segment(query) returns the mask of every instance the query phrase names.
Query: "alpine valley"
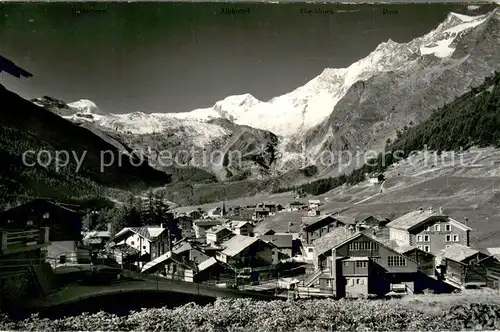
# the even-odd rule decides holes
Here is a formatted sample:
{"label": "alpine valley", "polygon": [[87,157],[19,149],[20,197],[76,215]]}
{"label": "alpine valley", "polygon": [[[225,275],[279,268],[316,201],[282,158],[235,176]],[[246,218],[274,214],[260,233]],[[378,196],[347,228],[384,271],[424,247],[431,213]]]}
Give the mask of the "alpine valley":
{"label": "alpine valley", "polygon": [[[302,183],[347,172],[360,165],[339,169],[337,152],[363,153],[369,150],[382,151],[387,143],[394,140],[411,127],[426,120],[436,111],[482,83],[500,67],[500,9],[496,9],[486,14],[475,17],[452,13],[432,31],[407,43],[398,43],[388,39],[364,58],[345,68],[328,68],[306,84],[290,92],[267,101],[261,101],[249,94],[230,96],[209,107],[181,113],[149,113],[110,114],[91,101],[85,99],[68,103],[48,97],[36,98],[32,102],[80,126],[87,128],[119,149],[128,149],[147,157],[152,167],[169,172],[175,169],[189,169],[195,182],[206,181],[267,181],[275,187],[284,182],[288,185]],[[162,151],[168,151],[182,165],[164,166]],[[230,162],[237,151],[241,155],[241,163]],[[313,175],[299,171],[313,166]],[[190,153],[180,155],[180,151],[194,151]],[[211,156],[211,162],[206,162],[207,156]]]}

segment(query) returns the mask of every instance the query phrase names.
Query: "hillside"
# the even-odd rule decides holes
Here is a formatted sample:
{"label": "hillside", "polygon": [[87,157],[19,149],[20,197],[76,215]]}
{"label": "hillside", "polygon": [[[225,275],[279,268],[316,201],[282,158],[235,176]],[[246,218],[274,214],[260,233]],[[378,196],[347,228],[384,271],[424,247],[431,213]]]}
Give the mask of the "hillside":
{"label": "hillside", "polygon": [[[139,161],[135,156],[123,155],[119,164],[120,149],[121,143],[104,139],[86,128],[75,125],[9,91],[0,84],[0,98],[2,105],[2,120],[0,124],[0,160],[2,164],[0,171],[0,188],[2,203],[14,201],[35,196],[40,196],[68,200],[101,196],[105,187],[118,188],[128,190],[143,190],[151,186],[160,186],[171,182],[170,175],[152,168],[145,162],[137,167],[133,165]],[[23,153],[30,150],[37,152],[44,150],[50,151],[50,157],[46,155],[42,162],[49,161],[47,158],[52,158],[52,162],[45,167],[36,162],[34,153],[29,154],[26,162],[36,166],[27,166],[23,161]],[[55,158],[56,151],[67,151],[70,157],[67,166],[56,169]],[[101,171],[101,152],[107,164],[113,154],[116,162]],[[74,156],[83,161],[80,170]]]}

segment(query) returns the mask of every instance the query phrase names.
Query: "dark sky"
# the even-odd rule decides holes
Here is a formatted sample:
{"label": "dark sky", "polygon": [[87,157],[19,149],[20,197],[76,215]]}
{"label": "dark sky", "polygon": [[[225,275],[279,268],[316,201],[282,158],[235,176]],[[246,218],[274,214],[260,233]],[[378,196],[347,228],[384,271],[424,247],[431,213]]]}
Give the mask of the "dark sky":
{"label": "dark sky", "polygon": [[[408,41],[433,29],[452,11],[464,11],[463,7],[441,4],[393,5],[386,8],[398,10],[398,14],[384,15],[382,5],[334,5],[294,4],[281,5],[263,4],[234,5],[226,4],[154,3],[114,3],[90,5],[64,3],[24,4],[0,4],[0,53],[35,75],[29,79],[19,80],[0,73],[1,84],[27,98],[48,95],[68,102],[83,98],[94,100],[104,112],[178,112],[211,106],[228,95],[250,93],[264,101],[302,85],[328,67],[345,67],[368,54],[381,42],[390,38],[399,42]],[[301,14],[301,8],[317,8],[332,10],[359,10],[358,12],[326,14]],[[250,8],[250,13],[233,15],[219,14],[221,7]]]}

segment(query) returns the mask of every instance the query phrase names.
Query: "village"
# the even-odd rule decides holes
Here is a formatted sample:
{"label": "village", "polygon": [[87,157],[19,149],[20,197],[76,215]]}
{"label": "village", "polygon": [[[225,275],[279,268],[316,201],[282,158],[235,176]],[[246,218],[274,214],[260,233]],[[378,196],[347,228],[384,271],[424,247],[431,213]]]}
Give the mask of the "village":
{"label": "village", "polygon": [[301,195],[284,205],[268,202],[245,206],[226,206],[225,202],[207,211],[200,208],[181,213],[175,211],[167,212],[173,222],[166,225],[126,227],[113,234],[109,231],[84,230],[82,224],[82,215],[75,206],[39,198],[2,212],[1,281],[5,281],[13,276],[28,275],[32,277],[41,296],[49,294],[56,286],[51,275],[65,275],[69,278],[92,279],[94,283],[105,284],[122,276],[123,271],[170,280],[209,285],[215,288],[241,290],[291,298],[327,297],[334,298],[375,298],[427,293],[441,294],[481,288],[498,291],[500,274],[500,248],[475,249],[470,246],[470,234],[473,230],[466,218],[460,221],[443,213],[443,208],[428,207],[410,211],[391,220],[387,216],[367,215],[355,218],[341,213],[323,212],[321,199],[307,199]]}

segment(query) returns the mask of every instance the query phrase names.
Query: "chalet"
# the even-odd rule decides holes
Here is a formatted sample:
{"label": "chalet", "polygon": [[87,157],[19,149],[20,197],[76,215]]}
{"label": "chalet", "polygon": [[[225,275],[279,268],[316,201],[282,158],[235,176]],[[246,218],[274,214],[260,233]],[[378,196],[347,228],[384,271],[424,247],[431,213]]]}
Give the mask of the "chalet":
{"label": "chalet", "polygon": [[194,221],[193,226],[194,232],[195,230],[195,235],[197,239],[205,239],[206,237],[206,231],[214,226],[223,225],[224,221],[220,219],[202,219]]}
{"label": "chalet", "polygon": [[141,260],[140,251],[137,249],[128,245],[129,244],[122,243],[118,244],[112,243],[109,247],[107,251],[109,256],[114,260],[120,265],[122,266],[126,265],[131,268],[137,264]]}
{"label": "chalet", "polygon": [[185,215],[193,220],[200,219],[202,217],[203,213],[203,211],[198,209],[196,210],[187,211]]}
{"label": "chalet", "polygon": [[308,203],[309,210],[310,209],[316,210],[319,209],[320,205],[321,205],[321,201],[319,200],[309,200]]}
{"label": "chalet", "polygon": [[49,240],[50,244],[47,248],[47,256],[54,264],[57,260],[61,262],[89,262],[90,259],[89,250],[82,245],[82,214],[63,206],[58,203],[44,199],[35,199],[33,200],[0,213],[0,227],[6,229],[16,229],[20,230],[45,227],[49,227]]}
{"label": "chalet", "polygon": [[302,242],[304,248],[307,259],[312,259],[313,245],[313,241],[328,233],[335,228],[341,226],[345,226],[349,222],[347,218],[344,218],[340,216],[322,215],[315,217],[302,217],[302,226],[301,231],[299,236]]}
{"label": "chalet", "polygon": [[267,242],[272,244],[278,248],[282,253],[289,257],[291,257],[295,254],[293,236],[290,234],[271,234],[269,235],[264,235],[260,236],[260,239]]}
{"label": "chalet", "polygon": [[235,234],[246,236],[254,236],[254,226],[251,222],[245,221],[233,221],[231,225],[231,228]]}
{"label": "chalet", "polygon": [[150,257],[150,260],[162,255],[168,251],[173,241],[167,228],[164,228],[162,224],[158,227],[152,227],[148,226],[138,227],[128,227],[123,229],[115,235],[113,242],[117,244],[123,243],[138,250],[140,257]]}
{"label": "chalet", "polygon": [[221,242],[221,241],[229,236],[234,233],[230,230],[230,229],[224,226],[220,225],[216,225],[206,231],[206,242],[209,244],[217,244]]}
{"label": "chalet", "polygon": [[368,215],[370,216],[365,216],[360,219],[359,220],[359,224],[365,227],[366,228],[376,228],[376,229],[384,227],[391,221],[386,217],[379,215]]}
{"label": "chalet", "polygon": [[183,238],[186,237],[190,237],[194,235],[193,223],[193,219],[186,215],[184,216],[179,216],[175,218],[175,221],[180,229]]}
{"label": "chalet", "polygon": [[270,212],[268,208],[261,207],[256,207],[252,216],[252,220],[255,221],[256,221],[267,218],[270,216]]}
{"label": "chalet", "polygon": [[275,246],[255,237],[251,237],[239,235],[236,235],[221,245],[225,249],[217,254],[216,258],[222,262],[230,265],[236,268],[265,266],[278,263],[278,250]]}
{"label": "chalet", "polygon": [[421,291],[420,283],[415,283],[419,278],[418,264],[410,258],[405,256],[380,239],[366,232],[357,232],[348,236],[351,230],[343,227],[333,231],[331,235],[327,234],[328,239],[318,241],[316,249],[316,264],[319,268],[310,276],[308,283],[319,283],[320,288],[330,291],[337,297],[354,297],[386,294],[396,287],[402,287],[408,294]]}
{"label": "chalet", "polygon": [[304,203],[298,201],[294,201],[287,204],[286,209],[288,211],[300,211],[304,210],[306,206]]}
{"label": "chalet", "polygon": [[108,231],[94,231],[86,232],[83,238],[83,244],[91,247],[97,250],[100,249],[104,248],[105,244],[109,242],[111,239],[111,231],[110,233],[109,228],[108,226]]}
{"label": "chalet", "polygon": [[162,276],[168,279],[180,280],[188,282],[194,282],[194,276],[197,271],[197,265],[183,257],[171,251],[161,255],[150,262],[149,262],[142,268],[141,273],[150,274],[157,273]]}
{"label": "chalet", "polygon": [[452,218],[443,214],[442,210],[438,213],[431,209],[426,210],[420,209],[408,213],[394,220],[387,224],[389,231],[389,239],[396,241],[399,245],[407,245],[416,246],[420,249],[438,255],[440,251],[453,244],[461,244],[469,247],[469,240],[471,228]]}
{"label": "chalet", "polygon": [[211,257],[206,260],[198,264],[197,268],[197,272],[195,275],[195,282],[209,282],[213,281],[224,282],[234,282],[235,275],[235,271],[228,265],[219,261],[213,257]]}
{"label": "chalet", "polygon": [[278,208],[277,204],[269,202],[264,202],[263,204],[263,208],[267,209],[269,211],[269,215],[271,216],[275,215],[278,211]]}
{"label": "chalet", "polygon": [[459,244],[453,244],[441,251],[438,257],[439,269],[442,275],[445,280],[460,287],[477,286],[486,286],[490,277],[497,279],[489,270],[498,270],[500,265],[497,259],[478,250]]}

